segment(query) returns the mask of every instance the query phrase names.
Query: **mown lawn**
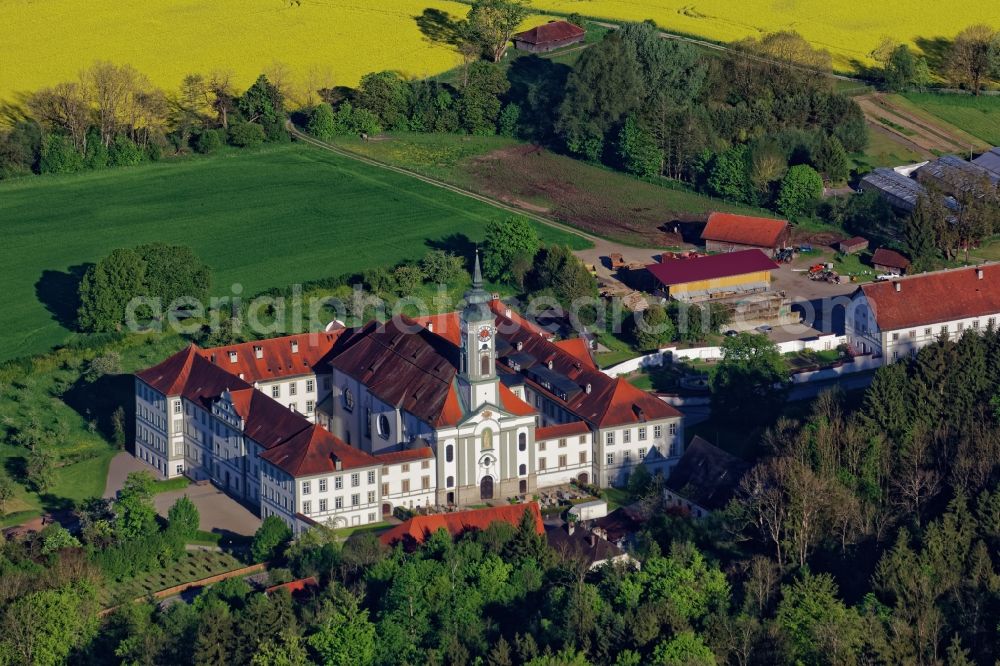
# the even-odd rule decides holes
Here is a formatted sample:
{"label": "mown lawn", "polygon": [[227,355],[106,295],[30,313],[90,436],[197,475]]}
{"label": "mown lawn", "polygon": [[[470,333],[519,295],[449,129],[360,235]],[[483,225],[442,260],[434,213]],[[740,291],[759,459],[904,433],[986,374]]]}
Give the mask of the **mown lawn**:
{"label": "mown lawn", "polygon": [[[82,268],[116,247],[159,241],[188,244],[214,269],[214,293],[227,296],[237,283],[245,296],[271,287],[358,271],[422,256],[434,241],[446,247],[468,247],[468,242],[482,240],[484,223],[508,213],[417,180],[299,144],[280,147],[76,175],[35,177],[0,184],[0,218],[4,235],[4,289],[0,291],[0,307],[6,323],[0,334],[0,360],[41,352],[72,337],[76,287]],[[544,241],[579,245],[581,239],[547,227],[538,227]]]}
{"label": "mown lawn", "polygon": [[927,93],[906,93],[904,97],[918,107],[933,115],[986,142],[993,146],[1000,145],[1000,96],[974,96]]}

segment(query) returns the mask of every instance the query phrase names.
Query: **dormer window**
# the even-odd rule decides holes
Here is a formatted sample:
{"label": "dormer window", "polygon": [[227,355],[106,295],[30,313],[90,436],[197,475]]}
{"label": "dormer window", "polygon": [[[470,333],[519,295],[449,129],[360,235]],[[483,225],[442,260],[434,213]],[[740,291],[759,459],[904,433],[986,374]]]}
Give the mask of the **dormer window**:
{"label": "dormer window", "polygon": [[298,342],[294,340],[292,341],[291,342],[291,351],[293,354],[298,352],[299,349]]}
{"label": "dormer window", "polygon": [[551,370],[553,369],[554,364],[552,360],[549,360],[547,364],[548,369]]}
{"label": "dormer window", "polygon": [[237,361],[237,352],[235,351],[230,351],[229,354],[229,359],[230,363],[236,363]]}
{"label": "dormer window", "polygon": [[523,349],[523,343],[522,341],[518,341],[516,344],[516,348],[519,352],[520,351]]}
{"label": "dormer window", "polygon": [[258,360],[263,358],[263,351],[262,346],[253,346],[255,356]]}

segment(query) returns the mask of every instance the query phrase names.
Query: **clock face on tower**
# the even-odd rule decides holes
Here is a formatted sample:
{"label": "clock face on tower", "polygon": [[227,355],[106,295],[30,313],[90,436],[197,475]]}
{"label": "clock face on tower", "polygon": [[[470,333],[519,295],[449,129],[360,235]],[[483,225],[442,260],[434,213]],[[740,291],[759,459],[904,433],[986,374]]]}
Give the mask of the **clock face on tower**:
{"label": "clock face on tower", "polygon": [[480,342],[487,342],[491,340],[492,336],[492,332],[490,327],[486,326],[479,329],[478,336]]}

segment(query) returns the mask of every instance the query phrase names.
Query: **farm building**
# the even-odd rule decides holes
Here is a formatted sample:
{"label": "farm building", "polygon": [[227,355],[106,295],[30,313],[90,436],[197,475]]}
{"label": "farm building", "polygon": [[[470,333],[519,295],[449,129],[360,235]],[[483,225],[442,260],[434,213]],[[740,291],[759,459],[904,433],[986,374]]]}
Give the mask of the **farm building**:
{"label": "farm building", "polygon": [[961,188],[974,185],[978,182],[988,181],[995,186],[1000,179],[1000,175],[992,172],[979,164],[967,161],[954,155],[945,155],[937,159],[930,161],[915,173],[922,183],[934,182],[946,190],[956,187]]}
{"label": "farm building", "polygon": [[770,288],[771,272],[780,266],[759,249],[751,249],[722,254],[663,262],[647,266],[647,271],[654,278],[663,294],[675,300],[692,302],[738,296],[766,291]]}
{"label": "farm building", "polygon": [[787,221],[715,212],[710,215],[701,236],[708,252],[732,252],[753,249],[761,250],[770,256],[778,249],[788,244],[789,232]]}
{"label": "farm building", "polygon": [[904,274],[910,265],[910,261],[899,252],[886,248],[878,248],[875,252],[872,258],[872,264],[876,270],[900,275]]}
{"label": "farm building", "polygon": [[512,36],[512,40],[517,50],[535,53],[547,52],[583,41],[585,34],[584,29],[569,22],[560,20],[547,23],[523,32],[517,33]]}
{"label": "farm building", "polygon": [[869,245],[869,241],[863,237],[857,236],[838,242],[838,250],[844,254],[853,254],[867,249]]}
{"label": "farm building", "polygon": [[888,168],[877,168],[863,178],[859,186],[861,192],[875,191],[894,208],[908,213],[913,211],[916,206],[918,198],[924,191],[924,187],[915,180]]}
{"label": "farm building", "polygon": [[1000,179],[1000,147],[995,147],[971,161],[972,163],[990,172]]}

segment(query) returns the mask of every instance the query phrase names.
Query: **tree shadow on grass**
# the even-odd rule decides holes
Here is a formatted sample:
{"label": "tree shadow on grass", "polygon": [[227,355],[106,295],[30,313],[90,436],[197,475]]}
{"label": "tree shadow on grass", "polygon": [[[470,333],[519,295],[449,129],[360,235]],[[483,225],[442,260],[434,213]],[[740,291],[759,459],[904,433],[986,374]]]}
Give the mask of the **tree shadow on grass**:
{"label": "tree shadow on grass", "polygon": [[924,37],[919,37],[915,39],[915,43],[922,51],[929,67],[933,71],[943,74],[953,45],[953,40],[941,37],[928,38]]}
{"label": "tree shadow on grass", "polygon": [[424,242],[429,248],[433,249],[446,251],[470,261],[470,259],[474,254],[478,244],[473,242],[469,237],[461,233],[454,233],[439,239],[428,239]]}
{"label": "tree shadow on grass", "polygon": [[109,441],[114,441],[113,413],[120,406],[124,411],[125,441],[133,441],[134,419],[127,418],[133,408],[134,384],[131,375],[105,375],[91,382],[81,377],[60,396],[64,402],[86,419],[96,421],[98,432]]}
{"label": "tree shadow on grass", "polygon": [[77,312],[80,306],[79,293],[80,282],[87,271],[93,264],[88,263],[72,266],[66,271],[44,270],[35,285],[36,298],[45,306],[55,321],[63,327],[70,330],[76,330],[77,324]]}
{"label": "tree shadow on grass", "polygon": [[431,42],[455,46],[462,42],[462,30],[463,20],[454,18],[445,11],[434,8],[425,8],[421,14],[414,19],[421,33]]}

